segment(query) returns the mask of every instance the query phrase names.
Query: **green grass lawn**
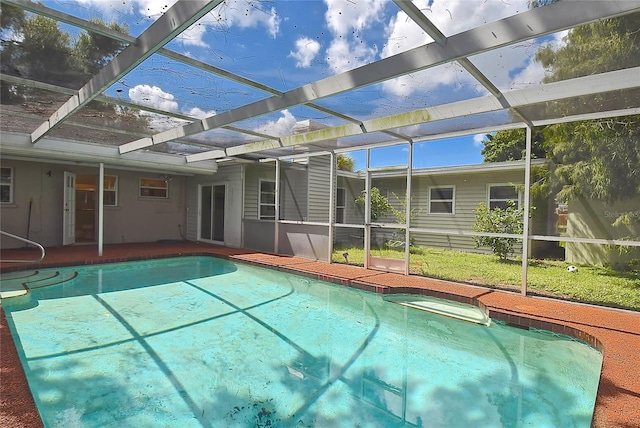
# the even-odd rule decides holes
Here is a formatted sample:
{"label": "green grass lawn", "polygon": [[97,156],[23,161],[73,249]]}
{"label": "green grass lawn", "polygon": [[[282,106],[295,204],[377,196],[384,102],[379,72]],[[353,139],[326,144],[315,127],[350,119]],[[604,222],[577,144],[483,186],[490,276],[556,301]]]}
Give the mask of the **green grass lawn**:
{"label": "green grass lawn", "polygon": [[[630,309],[640,311],[640,274],[632,272],[621,272],[608,268],[596,266],[578,266],[578,272],[567,272],[566,267],[570,264],[564,261],[542,260],[530,260],[528,266],[528,291],[533,294],[541,294],[576,301]],[[412,248],[410,260],[410,270],[411,274],[504,289],[520,291],[522,267],[520,258],[501,262],[497,256],[438,249],[418,247]],[[349,264],[362,266],[364,262],[364,250],[356,248],[335,249],[332,261],[345,264],[343,253],[347,252]],[[372,255],[379,257],[404,258],[404,250],[383,249],[372,251]]]}

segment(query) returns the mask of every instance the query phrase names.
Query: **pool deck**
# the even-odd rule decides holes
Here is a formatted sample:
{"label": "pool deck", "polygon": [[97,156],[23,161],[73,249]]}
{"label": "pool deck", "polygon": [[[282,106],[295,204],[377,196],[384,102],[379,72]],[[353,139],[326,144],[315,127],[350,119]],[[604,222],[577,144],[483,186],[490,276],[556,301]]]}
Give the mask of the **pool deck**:
{"label": "pool deck", "polygon": [[[279,256],[252,251],[191,242],[168,242],[160,243],[105,245],[102,258],[98,256],[96,246],[72,246],[60,248],[48,248],[46,258],[38,264],[14,263],[0,263],[1,272],[16,270],[140,260],[183,255],[213,255],[252,264],[274,268],[347,286],[383,293],[399,293],[410,292],[475,304],[486,310],[491,317],[514,325],[544,329],[571,335],[593,345],[603,352],[604,359],[592,427],[632,428],[640,426],[640,312],[619,310],[537,297],[524,297],[519,294],[414,276],[407,276],[339,264],[331,264],[293,257]],[[32,428],[42,426],[0,304],[0,426]],[[36,251],[18,249],[2,251],[1,258],[6,259],[37,257]]]}

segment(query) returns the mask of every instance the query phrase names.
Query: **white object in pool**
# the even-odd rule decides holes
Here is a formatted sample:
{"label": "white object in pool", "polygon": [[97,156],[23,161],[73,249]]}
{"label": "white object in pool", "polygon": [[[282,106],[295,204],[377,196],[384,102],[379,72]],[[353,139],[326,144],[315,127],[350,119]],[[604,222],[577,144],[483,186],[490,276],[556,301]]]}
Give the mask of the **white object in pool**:
{"label": "white object in pool", "polygon": [[472,305],[444,299],[421,295],[403,294],[392,294],[384,297],[384,300],[413,308],[478,324],[489,326],[491,321],[488,315],[481,309]]}

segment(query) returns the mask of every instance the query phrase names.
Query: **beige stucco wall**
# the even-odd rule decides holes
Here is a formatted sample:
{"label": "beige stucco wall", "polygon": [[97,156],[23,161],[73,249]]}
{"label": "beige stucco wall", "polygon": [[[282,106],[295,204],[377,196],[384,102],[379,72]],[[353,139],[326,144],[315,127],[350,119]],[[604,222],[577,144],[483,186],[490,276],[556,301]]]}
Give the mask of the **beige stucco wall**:
{"label": "beige stucco wall", "polygon": [[[637,241],[640,234],[640,196],[630,200],[609,204],[605,202],[594,200],[573,200],[568,204],[569,208],[567,219],[567,228],[566,235],[570,237],[615,240],[629,239],[633,237]],[[621,268],[631,259],[640,257],[640,250],[621,253],[619,247],[598,244],[566,243],[566,261],[578,264],[610,265]],[[618,217],[627,214],[632,224],[615,226],[613,224]]]}
{"label": "beige stucco wall", "polygon": [[[82,174],[99,175],[99,167],[70,164],[64,165],[50,163],[3,159],[2,166],[12,167],[14,176],[14,203],[0,205],[0,225],[3,231],[26,237],[47,246],[62,246],[63,204],[63,181],[64,171]],[[165,199],[140,198],[139,193],[139,178],[159,178],[159,173],[105,168],[105,175],[114,175],[118,177],[118,206],[104,208],[104,243],[150,242],[166,239],[176,240],[181,238],[181,229],[184,229],[186,221],[186,176],[172,175],[169,184],[169,197]],[[14,240],[3,239],[2,248],[20,247],[25,245]],[[29,202],[32,198],[31,217],[29,222]]]}

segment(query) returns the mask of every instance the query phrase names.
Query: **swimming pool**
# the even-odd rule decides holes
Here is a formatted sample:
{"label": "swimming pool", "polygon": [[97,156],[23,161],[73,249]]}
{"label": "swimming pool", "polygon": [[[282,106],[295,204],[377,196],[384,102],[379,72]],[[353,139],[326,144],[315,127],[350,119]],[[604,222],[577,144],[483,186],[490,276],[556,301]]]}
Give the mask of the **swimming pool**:
{"label": "swimming pool", "polygon": [[66,282],[32,290],[30,305],[13,298],[2,301],[35,401],[46,426],[180,427],[257,426],[476,426],[501,427],[590,426],[602,359],[601,354],[583,343],[546,332],[516,329],[494,322],[489,328],[386,302],[382,296],[279,272],[208,257],[178,258],[59,269]]}

